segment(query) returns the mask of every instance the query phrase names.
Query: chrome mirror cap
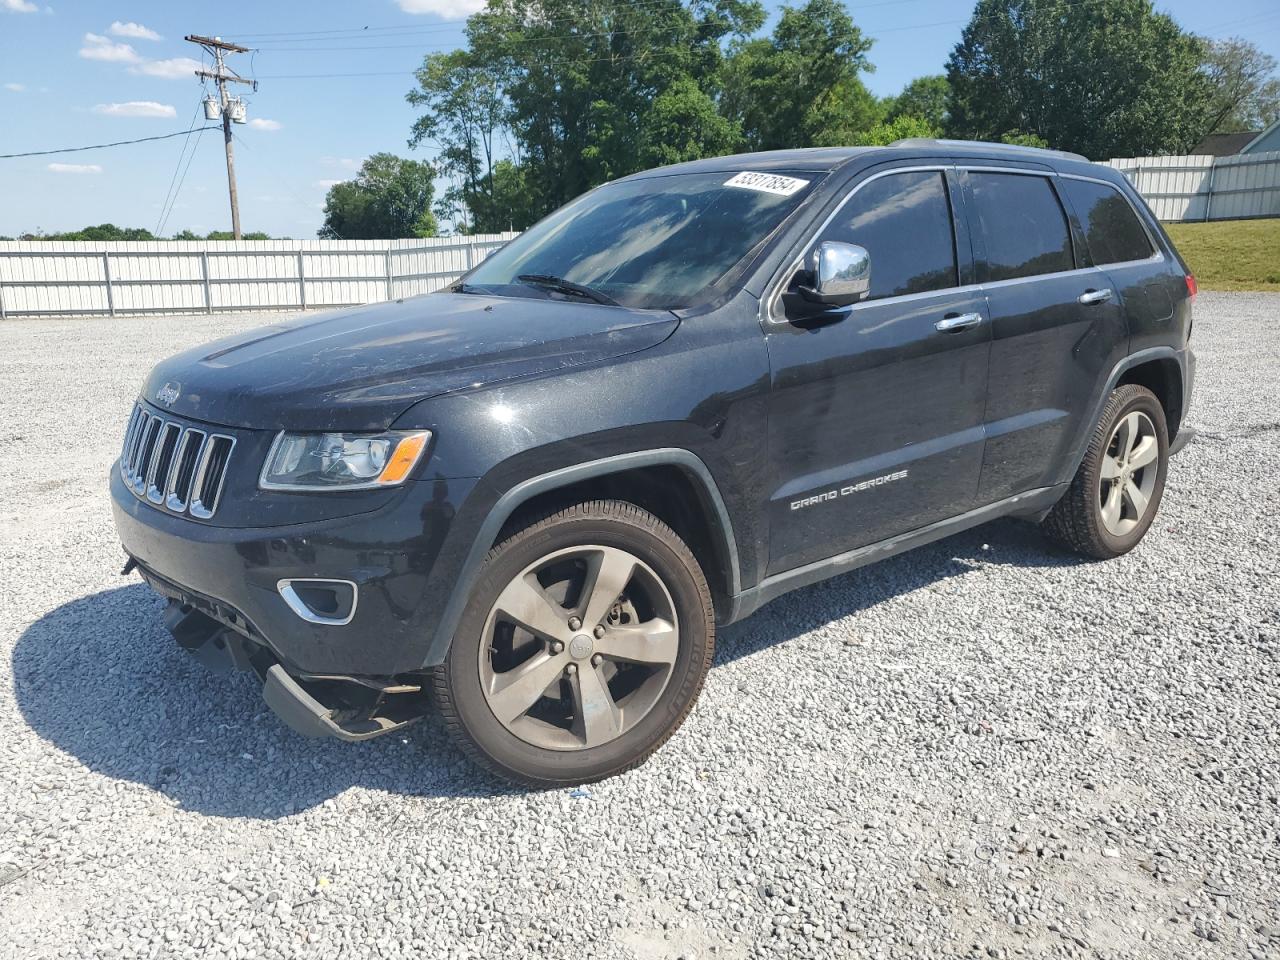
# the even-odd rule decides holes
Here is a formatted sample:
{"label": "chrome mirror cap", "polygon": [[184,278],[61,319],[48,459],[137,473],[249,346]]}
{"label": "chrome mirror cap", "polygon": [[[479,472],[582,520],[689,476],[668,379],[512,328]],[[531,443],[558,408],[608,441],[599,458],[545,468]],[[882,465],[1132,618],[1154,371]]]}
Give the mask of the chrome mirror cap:
{"label": "chrome mirror cap", "polygon": [[859,302],[867,297],[870,291],[871,261],[869,252],[863,246],[833,241],[823,241],[815,252],[815,284],[812,298],[824,303],[843,305]]}

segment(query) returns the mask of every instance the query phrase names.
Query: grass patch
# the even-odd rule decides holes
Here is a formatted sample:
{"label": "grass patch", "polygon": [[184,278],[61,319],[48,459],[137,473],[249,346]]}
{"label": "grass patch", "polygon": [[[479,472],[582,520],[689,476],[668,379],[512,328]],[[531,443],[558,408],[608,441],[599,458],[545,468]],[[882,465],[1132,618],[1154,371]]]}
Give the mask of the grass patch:
{"label": "grass patch", "polygon": [[1168,223],[1164,225],[1178,250],[1189,265],[1202,289],[1230,291],[1265,291],[1280,292],[1280,219],[1267,219],[1226,221],[1203,223]]}

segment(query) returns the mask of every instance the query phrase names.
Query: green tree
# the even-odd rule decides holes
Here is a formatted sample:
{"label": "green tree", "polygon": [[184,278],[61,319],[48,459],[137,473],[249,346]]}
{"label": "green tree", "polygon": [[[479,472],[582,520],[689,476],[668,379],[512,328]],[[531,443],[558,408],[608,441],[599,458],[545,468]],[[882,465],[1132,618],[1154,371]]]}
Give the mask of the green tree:
{"label": "green tree", "polygon": [[388,153],[377,153],[364,160],[355,179],[336,184],[328,190],[324,210],[324,224],[317,235],[326,239],[393,239],[436,236],[437,224],[432,209],[435,170],[427,163],[403,159]]}
{"label": "green tree", "polygon": [[1204,70],[1210,85],[1204,128],[1204,134],[1259,130],[1263,129],[1280,117],[1280,77],[1276,72],[1277,60],[1241,37],[1222,40],[1205,39]]}
{"label": "green tree", "polygon": [[[231,240],[235,239],[232,231],[220,230],[209,231],[203,239],[208,240]],[[241,240],[267,240],[272,239],[267,233],[259,231],[244,233],[242,231]],[[185,237],[180,239],[200,239],[194,236],[190,237]]]}
{"label": "green tree", "polygon": [[688,7],[679,0],[652,0],[640,5],[631,0],[491,0],[485,10],[469,19],[467,32],[470,56],[499,79],[507,108],[503,120],[511,130],[512,150],[539,216],[601,182],[635,172],[658,156],[702,156],[721,151],[737,136],[726,136],[726,126],[718,121],[682,129],[675,145],[659,142],[679,117],[712,119],[706,107],[718,95],[724,59],[722,40],[748,35],[763,23],[763,10],[755,0],[697,0]]}
{"label": "green tree", "polygon": [[1094,159],[1185,152],[1201,137],[1210,82],[1202,70],[1203,46],[1167,15],[1155,12],[1151,0],[1094,0],[1070,3],[1063,0],[980,0],[946,66],[952,93],[948,102],[948,133],[960,137],[997,141],[1007,134],[1032,134],[1056,148],[1078,151]]}
{"label": "green tree", "polygon": [[111,223],[105,223],[94,226],[88,226],[78,230],[59,233],[23,235],[22,239],[33,239],[63,241],[93,241],[98,242],[121,241],[142,241],[158,239],[147,228],[123,228]]}
{"label": "green tree", "polygon": [[917,117],[933,128],[940,131],[945,127],[947,116],[947,102],[950,92],[950,86],[945,75],[930,75],[916,78],[910,81],[896,97],[887,98],[885,105],[885,120],[891,122],[903,117]]}
{"label": "green tree", "polygon": [[917,116],[900,116],[893,120],[880,123],[859,134],[854,141],[854,145],[888,145],[901,139],[938,137],[940,129],[932,125],[927,121]]}
{"label": "green tree", "polygon": [[859,74],[872,69],[866,55],[871,46],[838,0],[810,0],[802,7],[785,7],[770,37],[738,42],[726,67],[722,110],[741,126],[745,147],[754,150],[847,144],[881,119],[879,105],[862,82]]}
{"label": "green tree", "polygon": [[476,232],[494,232],[497,222],[509,220],[510,211],[498,209],[493,172],[498,159],[499,137],[507,133],[509,107],[504,95],[501,75],[469,51],[460,50],[428,55],[416,73],[418,87],[407,94],[407,102],[423,111],[413,125],[408,146],[417,147],[425,143],[435,147],[441,174],[453,183],[442,194],[437,209]]}

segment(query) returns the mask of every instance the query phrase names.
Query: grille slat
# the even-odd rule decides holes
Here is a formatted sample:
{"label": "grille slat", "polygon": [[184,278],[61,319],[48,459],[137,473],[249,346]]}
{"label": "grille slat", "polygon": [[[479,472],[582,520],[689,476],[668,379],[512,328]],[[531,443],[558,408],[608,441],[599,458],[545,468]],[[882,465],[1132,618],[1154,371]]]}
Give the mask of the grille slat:
{"label": "grille slat", "polygon": [[214,515],[220,499],[235,439],[227,435],[214,433],[151,413],[139,403],[135,407],[126,429],[120,461],[121,476],[137,497],[172,512],[206,520]]}

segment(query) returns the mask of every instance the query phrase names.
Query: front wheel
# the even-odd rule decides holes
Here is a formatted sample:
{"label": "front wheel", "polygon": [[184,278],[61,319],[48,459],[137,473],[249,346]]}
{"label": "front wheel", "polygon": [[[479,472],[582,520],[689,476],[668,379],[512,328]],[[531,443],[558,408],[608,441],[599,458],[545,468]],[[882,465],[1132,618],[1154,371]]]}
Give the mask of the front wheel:
{"label": "front wheel", "polygon": [[1152,524],[1163,495],[1168,461],[1168,438],[1165,414],[1159,401],[1149,389],[1130,383],[1114,389],[1097,424],[1088,449],[1066,494],[1042,522],[1047,534],[1084,555],[1106,560],[1124,554],[1137,545]]}
{"label": "front wheel", "polygon": [[490,550],[445,663],[435,671],[433,687],[445,724],[465,752],[500,775],[527,785],[545,787],[593,781],[617,774],[641,763],[675,731],[693,706],[715,650],[713,607],[704,575],[689,549],[668,526],[633,504],[597,500],[567,508],[524,527]]}

